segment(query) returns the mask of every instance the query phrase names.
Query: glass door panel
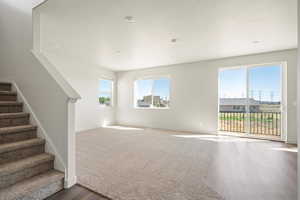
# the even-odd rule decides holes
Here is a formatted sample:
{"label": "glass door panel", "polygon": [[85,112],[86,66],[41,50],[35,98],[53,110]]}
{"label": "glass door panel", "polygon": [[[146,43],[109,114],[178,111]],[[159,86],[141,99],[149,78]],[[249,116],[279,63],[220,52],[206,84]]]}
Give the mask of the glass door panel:
{"label": "glass door panel", "polygon": [[282,134],[282,93],[281,89],[282,85],[282,65],[263,65],[265,66],[244,67],[221,70],[219,74],[219,130],[221,131],[237,133],[250,136],[280,139]]}
{"label": "glass door panel", "polygon": [[281,134],[281,107],[282,101],[281,96],[281,85],[282,81],[281,72],[281,66],[273,66],[266,66],[248,67],[248,93],[249,97],[248,99],[250,120],[249,125],[249,134],[263,136],[272,136],[279,137]]}
{"label": "glass door panel", "polygon": [[246,133],[247,131],[246,115],[247,105],[247,72],[246,68],[231,68],[233,69],[228,69],[220,71],[219,76],[219,130],[222,131],[231,132]]}

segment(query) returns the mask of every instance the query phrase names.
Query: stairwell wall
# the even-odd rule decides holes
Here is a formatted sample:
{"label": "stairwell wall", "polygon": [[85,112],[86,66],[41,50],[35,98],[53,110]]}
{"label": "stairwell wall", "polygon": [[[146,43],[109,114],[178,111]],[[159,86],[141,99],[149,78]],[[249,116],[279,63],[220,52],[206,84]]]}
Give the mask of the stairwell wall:
{"label": "stairwell wall", "polygon": [[[55,18],[55,9],[51,9],[51,5],[63,3],[62,2],[51,0],[53,1],[48,1],[34,9],[33,17],[34,21],[34,51],[39,53],[49,60],[49,61],[72,87],[78,92],[82,99],[76,103],[75,128],[76,132],[84,131],[90,129],[94,129],[106,125],[115,124],[115,108],[117,98],[116,87],[116,77],[115,73],[96,64],[90,63],[88,59],[84,59],[70,54],[63,50],[64,45],[56,43],[57,42],[48,40],[55,34],[59,34],[61,28],[58,26],[57,18]],[[100,79],[108,79],[114,81],[113,96],[113,106],[109,107],[101,106],[98,99],[99,91],[99,83]],[[77,38],[73,38],[73,44],[79,44]],[[56,47],[53,49],[53,45]]]}
{"label": "stairwell wall", "polygon": [[58,163],[58,158],[55,164],[55,167],[68,173],[69,152],[68,151],[68,96],[65,92],[55,80],[33,55],[31,52],[32,46],[32,7],[36,1],[20,0],[2,0],[0,3],[0,72],[0,78],[10,81],[14,81],[18,86],[24,96],[29,103],[33,111],[41,123],[53,144],[57,151],[62,159],[62,163]]}
{"label": "stairwell wall", "polygon": [[[73,59],[64,59],[60,56],[52,54],[47,53],[47,49],[45,49],[41,46],[43,53],[57,68],[66,79],[72,86],[80,95],[82,99],[76,103],[75,130],[77,132],[93,129],[107,125],[115,124],[115,113],[117,101],[117,82],[115,72],[102,68],[98,66],[91,66],[90,64],[86,63],[79,62],[79,60]],[[111,107],[106,107],[99,104],[98,96],[99,92],[99,83],[100,79],[108,79],[114,81],[113,88],[113,103]]]}

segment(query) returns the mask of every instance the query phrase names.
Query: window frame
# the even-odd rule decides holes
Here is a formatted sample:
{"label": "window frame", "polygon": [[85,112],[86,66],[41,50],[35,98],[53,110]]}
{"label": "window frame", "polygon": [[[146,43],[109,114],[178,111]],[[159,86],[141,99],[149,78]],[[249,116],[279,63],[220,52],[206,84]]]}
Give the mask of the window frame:
{"label": "window frame", "polygon": [[[171,88],[172,82],[171,76],[167,75],[162,75],[158,76],[145,76],[134,79],[133,84],[133,107],[134,109],[149,110],[169,110],[171,107],[171,100],[170,102],[172,92]],[[169,85],[169,103],[168,107],[153,107],[153,99],[152,97],[152,102],[151,107],[138,107],[137,104],[137,81],[142,80],[153,80],[153,84],[151,90],[151,94],[153,97],[154,85],[154,80],[158,80],[161,79],[168,79],[170,84]]]}
{"label": "window frame", "polygon": [[[220,72],[225,71],[223,70],[236,69],[244,68],[247,70],[257,67],[261,67],[276,66],[276,65],[281,67],[281,86],[280,90],[281,96],[281,104],[282,102],[281,109],[282,116],[281,119],[281,141],[287,141],[288,134],[287,131],[287,117],[288,113],[286,108],[287,106],[287,96],[288,98],[287,89],[287,74],[288,62],[286,61],[274,61],[276,62],[254,63],[245,63],[240,65],[230,66],[223,66],[218,68],[218,98],[219,100],[221,96],[220,95],[220,83],[221,85],[220,78]],[[220,103],[218,99],[218,113],[220,112]],[[247,73],[247,88],[249,79],[248,72]],[[220,130],[220,123],[218,123],[218,130]]]}
{"label": "window frame", "polygon": [[[110,108],[114,107],[114,85],[115,80],[112,78],[104,77],[102,77],[98,79],[98,90],[99,94],[110,94],[111,96],[110,105],[101,104],[99,101],[100,96],[98,94],[98,102],[100,107],[106,108]],[[101,92],[101,81],[111,81],[112,85],[111,83],[111,91],[109,92]]]}

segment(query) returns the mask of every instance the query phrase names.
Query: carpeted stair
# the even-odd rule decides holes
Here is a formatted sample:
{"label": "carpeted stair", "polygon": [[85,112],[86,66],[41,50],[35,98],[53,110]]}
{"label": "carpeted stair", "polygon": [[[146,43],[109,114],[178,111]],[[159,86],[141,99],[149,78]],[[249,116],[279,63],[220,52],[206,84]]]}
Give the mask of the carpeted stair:
{"label": "carpeted stair", "polygon": [[54,156],[45,152],[45,140],[37,137],[37,127],[30,124],[30,115],[23,112],[23,104],[17,101],[17,93],[10,90],[13,86],[9,83],[0,83],[0,200],[39,200],[44,199],[63,189],[64,174],[54,169]]}

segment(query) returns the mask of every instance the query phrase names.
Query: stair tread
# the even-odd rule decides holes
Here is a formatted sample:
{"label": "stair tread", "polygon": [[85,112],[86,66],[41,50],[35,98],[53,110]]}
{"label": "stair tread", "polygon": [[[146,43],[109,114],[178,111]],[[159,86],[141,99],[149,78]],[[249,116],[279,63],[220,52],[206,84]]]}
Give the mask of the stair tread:
{"label": "stair tread", "polygon": [[12,83],[3,81],[0,81],[0,86],[1,84],[4,85],[12,85]]}
{"label": "stair tread", "polygon": [[44,173],[25,180],[18,183],[10,187],[0,190],[0,200],[16,199],[20,198],[32,193],[36,190],[52,183],[63,179],[64,178],[64,174],[63,173],[56,170],[50,170]]}
{"label": "stair tread", "polygon": [[40,154],[16,161],[1,165],[0,166],[0,177],[5,175],[14,173],[18,171],[24,170],[24,169],[36,166],[42,163],[54,160],[54,156],[51,154],[45,153],[41,153],[43,154]]}
{"label": "stair tread", "polygon": [[64,173],[53,169],[53,161],[55,160],[55,156],[45,152],[45,139],[37,138],[36,135],[37,126],[29,124],[30,113],[26,112],[23,112],[23,103],[17,100],[18,95],[16,91],[12,91],[12,83],[0,81],[0,104],[1,108],[0,119],[1,123],[0,132],[1,143],[0,144],[0,180],[0,188],[0,200],[33,199],[39,199],[47,197],[51,194],[63,189],[63,185]]}
{"label": "stair tread", "polygon": [[12,101],[0,101],[0,105],[22,105],[23,103],[22,102]]}
{"label": "stair tread", "polygon": [[16,150],[24,148],[38,145],[43,144],[45,144],[45,140],[41,138],[33,138],[35,139],[31,139],[17,142],[1,144],[0,147],[0,153],[2,153]]}
{"label": "stair tread", "polygon": [[28,125],[13,126],[11,127],[4,127],[0,128],[0,135],[3,134],[13,133],[17,132],[21,132],[30,130],[34,130],[37,129],[37,126],[31,125],[30,124]]}
{"label": "stair tread", "polygon": [[11,91],[0,91],[0,95],[9,95],[16,96],[17,94],[17,92]]}
{"label": "stair tread", "polygon": [[12,117],[10,118],[20,117],[29,116],[29,113],[21,112],[17,112],[19,113],[0,113],[0,119],[3,118],[7,118]]}

